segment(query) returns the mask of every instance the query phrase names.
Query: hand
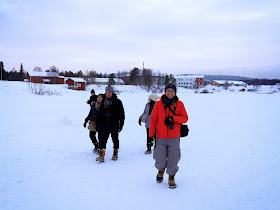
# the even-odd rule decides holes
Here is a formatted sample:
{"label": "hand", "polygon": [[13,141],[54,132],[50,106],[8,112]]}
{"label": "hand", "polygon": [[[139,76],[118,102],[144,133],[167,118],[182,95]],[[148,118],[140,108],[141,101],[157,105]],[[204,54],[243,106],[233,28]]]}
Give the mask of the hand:
{"label": "hand", "polygon": [[122,127],[120,124],[119,129],[118,131],[121,132],[123,127],[123,125]]}
{"label": "hand", "polygon": [[87,104],[91,104],[90,99],[89,101],[88,99]]}
{"label": "hand", "polygon": [[139,117],[138,123],[141,127],[141,119]]}
{"label": "hand", "polygon": [[86,123],[85,121],[83,125],[85,129],[86,127],[87,122]]}
{"label": "hand", "polygon": [[174,124],[173,117],[174,116],[170,117],[166,117],[164,123],[165,121],[165,124],[169,126],[169,125],[173,125]]}

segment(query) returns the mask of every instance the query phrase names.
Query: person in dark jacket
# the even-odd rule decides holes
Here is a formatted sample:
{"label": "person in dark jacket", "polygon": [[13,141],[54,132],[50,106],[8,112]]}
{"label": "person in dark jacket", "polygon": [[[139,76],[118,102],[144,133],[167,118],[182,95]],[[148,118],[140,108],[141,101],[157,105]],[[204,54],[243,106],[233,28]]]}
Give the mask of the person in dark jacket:
{"label": "person in dark jacket", "polygon": [[93,88],[91,91],[91,95],[89,100],[87,101],[87,105],[88,104],[91,106],[93,106],[91,105],[97,101],[97,95],[95,95],[95,91]]}
{"label": "person in dark jacket", "polygon": [[148,103],[146,105],[143,113],[139,118],[138,122],[141,127],[141,122],[144,122],[145,124],[147,136],[147,152],[146,150],[145,154],[150,154],[152,153],[151,149],[153,145],[153,141],[156,139],[153,137],[149,137],[150,119],[153,108],[155,103],[159,98],[159,96],[155,94],[150,94],[152,95],[149,95]]}
{"label": "person in dark jacket", "polygon": [[97,121],[97,131],[100,132],[101,136],[100,142],[99,147],[100,145],[100,153],[99,157],[96,158],[97,161],[104,162],[104,159],[107,141],[109,137],[110,133],[113,143],[113,148],[114,150],[112,160],[117,160],[118,158],[119,140],[119,136],[118,136],[122,129],[124,124],[125,116],[123,105],[121,101],[117,97],[112,86],[110,86],[110,85],[106,87],[106,92],[104,100],[103,100],[98,114]]}
{"label": "person in dark jacket", "polygon": [[100,135],[98,132],[98,141],[96,138],[96,124],[98,112],[102,101],[103,101],[103,94],[99,94],[97,97],[97,99],[96,103],[93,103],[89,112],[88,116],[86,117],[83,125],[86,127],[87,122],[90,121],[89,130],[90,130],[89,135],[92,142],[94,146],[94,147],[93,151],[98,154],[99,152],[99,147]]}

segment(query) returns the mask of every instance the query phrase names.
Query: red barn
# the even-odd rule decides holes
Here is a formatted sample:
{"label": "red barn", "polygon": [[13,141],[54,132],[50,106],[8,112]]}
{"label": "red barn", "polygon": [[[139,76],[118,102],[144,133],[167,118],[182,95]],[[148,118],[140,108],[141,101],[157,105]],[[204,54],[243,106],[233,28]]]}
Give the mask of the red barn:
{"label": "red barn", "polygon": [[79,78],[71,77],[72,78],[68,78],[66,81],[66,84],[68,84],[68,89],[81,90],[86,90],[86,82],[83,78]]}
{"label": "red barn", "polygon": [[55,72],[38,72],[32,71],[34,72],[27,72],[27,74],[26,78],[28,82],[38,83],[53,84],[64,84],[64,77],[60,76]]}

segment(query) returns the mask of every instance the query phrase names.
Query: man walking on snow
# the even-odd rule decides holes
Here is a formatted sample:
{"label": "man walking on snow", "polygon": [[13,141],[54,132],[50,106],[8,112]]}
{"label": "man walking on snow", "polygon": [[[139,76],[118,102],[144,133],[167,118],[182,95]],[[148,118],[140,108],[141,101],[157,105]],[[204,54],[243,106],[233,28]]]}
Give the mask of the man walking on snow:
{"label": "man walking on snow", "polygon": [[118,158],[119,140],[119,133],[122,129],[124,124],[125,116],[123,105],[120,99],[118,99],[116,93],[115,95],[113,87],[109,85],[110,86],[107,86],[105,90],[106,90],[105,97],[101,104],[97,119],[97,129],[101,136],[99,145],[100,149],[100,153],[99,157],[96,158],[97,161],[104,162],[104,159],[107,141],[109,137],[110,133],[113,143],[113,148],[114,150],[112,160],[117,160]]}

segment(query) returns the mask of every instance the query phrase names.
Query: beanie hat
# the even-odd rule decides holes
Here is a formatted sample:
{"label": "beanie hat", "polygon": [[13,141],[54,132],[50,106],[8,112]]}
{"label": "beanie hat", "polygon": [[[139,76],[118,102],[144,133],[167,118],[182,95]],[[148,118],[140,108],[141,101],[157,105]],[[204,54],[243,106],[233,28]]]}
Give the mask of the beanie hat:
{"label": "beanie hat", "polygon": [[105,91],[109,91],[113,93],[114,91],[113,87],[110,85],[108,85],[105,89]]}
{"label": "beanie hat", "polygon": [[160,97],[159,96],[155,94],[151,94],[150,96],[149,94],[149,99],[151,99],[153,101],[157,101]]}
{"label": "beanie hat", "polygon": [[168,88],[172,88],[175,92],[176,94],[176,86],[174,84],[170,83],[165,87],[165,93]]}
{"label": "beanie hat", "polygon": [[91,93],[95,93],[94,88],[93,90],[92,88]]}

